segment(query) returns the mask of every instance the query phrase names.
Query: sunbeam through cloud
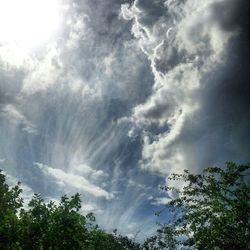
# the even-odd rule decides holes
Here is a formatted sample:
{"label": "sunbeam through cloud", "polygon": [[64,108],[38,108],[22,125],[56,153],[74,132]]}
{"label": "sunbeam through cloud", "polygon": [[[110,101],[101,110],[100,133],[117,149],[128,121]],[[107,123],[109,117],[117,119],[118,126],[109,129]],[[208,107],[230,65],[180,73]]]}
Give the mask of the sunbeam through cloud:
{"label": "sunbeam through cloud", "polygon": [[152,234],[157,227],[154,213],[170,199],[158,189],[160,185],[164,185],[170,173],[188,169],[196,172],[210,166],[230,161],[243,162],[250,161],[250,88],[249,9],[249,4],[247,0],[107,0],[98,0],[16,1],[0,1],[0,168],[13,180],[19,179],[25,187],[25,198],[34,193],[41,193],[44,197],[58,200],[62,194],[82,193],[83,211],[94,211],[101,227],[111,232],[116,229],[123,234],[141,239]]}

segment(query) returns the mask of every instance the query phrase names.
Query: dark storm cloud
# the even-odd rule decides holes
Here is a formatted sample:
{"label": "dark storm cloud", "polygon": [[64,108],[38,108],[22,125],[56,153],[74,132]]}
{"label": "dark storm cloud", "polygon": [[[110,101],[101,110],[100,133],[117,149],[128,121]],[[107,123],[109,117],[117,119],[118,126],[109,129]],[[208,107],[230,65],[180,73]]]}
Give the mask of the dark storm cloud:
{"label": "dark storm cloud", "polygon": [[[188,119],[187,126],[187,130],[184,134],[184,142],[187,141],[188,146],[193,145],[188,149],[187,159],[196,164],[198,169],[199,165],[203,167],[214,164],[222,164],[226,161],[246,162],[250,160],[249,154],[250,150],[250,134],[249,130],[250,124],[250,114],[249,110],[250,104],[250,75],[249,71],[250,59],[250,50],[248,45],[250,41],[249,32],[249,17],[250,6],[248,1],[226,1],[228,2],[217,3],[212,6],[214,19],[219,24],[222,29],[236,34],[230,40],[226,48],[226,56],[225,63],[219,66],[211,73],[205,74],[202,80],[204,83],[204,88],[200,90],[200,109],[195,115]],[[194,157],[190,157],[192,151],[196,152]],[[193,119],[196,120],[194,124]]]}
{"label": "dark storm cloud", "polygon": [[228,160],[243,162],[249,161],[250,143],[250,114],[249,110],[250,104],[250,74],[249,70],[250,60],[250,50],[248,45],[250,42],[249,30],[250,12],[250,5],[248,1],[229,1],[231,2],[216,4],[214,6],[214,15],[223,29],[229,31],[238,32],[231,39],[226,49],[227,51],[226,63],[217,69],[212,77],[208,75],[204,77],[204,81],[208,82],[201,95],[202,103],[202,107],[200,111],[200,115],[202,119],[199,126],[205,128],[202,135],[207,134],[208,148],[204,150],[210,153],[206,156],[209,160],[209,164],[214,164],[214,161],[222,162]]}
{"label": "dark storm cloud", "polygon": [[249,34],[249,17],[250,5],[249,1],[245,0],[240,0],[236,1],[234,0],[230,0],[226,2],[220,2],[213,4],[213,12],[216,19],[219,23],[223,29],[228,30],[240,29],[240,30],[245,32]]}
{"label": "dark storm cloud", "polygon": [[[233,1],[226,1],[195,2],[189,1],[165,1],[162,7],[163,1],[153,1],[149,3],[162,8],[156,16],[151,13],[148,3],[137,1],[132,5],[123,6],[123,11],[125,18],[134,20],[133,33],[137,39],[143,51],[148,55],[155,78],[154,90],[151,96],[145,103],[138,106],[134,109],[134,120],[137,125],[147,131],[144,142],[142,167],[162,172],[177,171],[186,167],[194,169],[205,167],[211,164],[220,164],[228,160],[244,162],[249,160],[250,143],[249,138],[250,113],[248,109],[250,103],[249,92],[249,47],[249,5],[248,1]],[[167,124],[168,130],[159,134],[152,141],[151,123],[158,123],[159,127]],[[147,37],[140,31],[147,30]],[[175,19],[166,18],[166,13]],[[142,19],[147,16],[147,20]]]}

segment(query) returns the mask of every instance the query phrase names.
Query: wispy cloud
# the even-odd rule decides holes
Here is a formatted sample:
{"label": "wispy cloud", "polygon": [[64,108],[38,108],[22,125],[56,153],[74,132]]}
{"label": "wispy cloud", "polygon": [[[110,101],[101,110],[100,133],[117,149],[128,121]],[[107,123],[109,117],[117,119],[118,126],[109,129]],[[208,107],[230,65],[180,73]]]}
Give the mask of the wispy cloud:
{"label": "wispy cloud", "polygon": [[31,134],[36,134],[37,132],[35,125],[30,122],[27,117],[26,117],[18,110],[17,110],[15,106],[11,104],[7,104],[5,107],[4,105],[1,111],[0,110],[0,115],[10,121],[11,125],[18,126],[22,126],[22,131],[24,131]]}
{"label": "wispy cloud", "polygon": [[[175,1],[141,0],[129,1],[118,0],[76,1],[64,1],[62,27],[61,31],[52,40],[33,51],[19,50],[11,45],[0,45],[0,158],[5,160],[1,165],[7,173],[19,178],[33,190],[53,199],[57,199],[63,193],[80,192],[84,194],[85,210],[96,210],[99,223],[109,230],[117,228],[125,234],[130,234],[140,229],[146,234],[155,228],[154,208],[151,203],[160,204],[166,202],[165,196],[158,191],[158,184],[164,184],[169,172],[177,172],[187,168],[194,170],[213,164],[229,160],[240,161],[249,161],[249,105],[249,29],[247,19],[247,0],[197,0]],[[150,195],[156,199],[147,200]]]}
{"label": "wispy cloud", "polygon": [[53,168],[40,163],[35,163],[42,171],[43,173],[52,177],[57,180],[57,184],[65,188],[65,189],[72,188],[79,191],[80,192],[86,192],[96,197],[103,197],[107,199],[111,199],[114,198],[114,195],[95,185],[85,178],[69,172],[68,173],[63,171],[63,170],[57,168]]}

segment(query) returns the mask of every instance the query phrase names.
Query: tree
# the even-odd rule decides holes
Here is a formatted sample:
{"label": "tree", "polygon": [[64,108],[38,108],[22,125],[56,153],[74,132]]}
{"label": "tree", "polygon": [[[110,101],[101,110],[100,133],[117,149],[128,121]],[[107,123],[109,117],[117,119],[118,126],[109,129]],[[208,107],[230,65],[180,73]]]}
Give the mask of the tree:
{"label": "tree", "polygon": [[95,224],[95,216],[91,213],[85,216],[80,213],[81,203],[80,196],[78,193],[70,197],[64,196],[61,197],[61,201],[58,206],[53,202],[46,203],[39,194],[35,194],[29,204],[29,209],[27,210],[22,209],[20,213],[20,219],[19,221],[21,230],[19,240],[22,249],[40,249],[63,250],[79,250],[83,249],[90,250],[103,250],[107,249],[112,250],[121,250],[125,249],[120,242],[114,235],[106,233]]}
{"label": "tree", "polygon": [[86,225],[90,216],[86,216],[86,217],[79,213],[79,209],[81,208],[81,203],[80,196],[78,193],[70,198],[66,196],[61,197],[61,201],[58,206],[53,202],[46,203],[39,194],[35,194],[29,204],[29,209],[27,210],[22,209],[20,213],[20,240],[24,249],[71,249],[83,249],[87,240],[88,232]]}
{"label": "tree", "polygon": [[134,239],[131,239],[126,236],[124,236],[120,234],[118,234],[116,228],[113,232],[116,239],[120,244],[123,248],[124,249],[135,250],[139,250],[141,249],[141,245],[133,240]]}
{"label": "tree", "polygon": [[85,216],[80,213],[81,203],[80,194],[76,194],[70,197],[62,196],[60,202],[57,206],[53,201],[45,202],[41,195],[35,194],[28,205],[28,209],[23,208],[23,201],[20,195],[22,191],[20,187],[20,183],[11,188],[7,185],[5,176],[0,170],[0,250],[46,250],[82,250],[80,249],[89,250],[119,250],[128,249],[121,243],[121,239],[112,234],[107,233],[100,229],[95,223],[95,216],[91,213]]}
{"label": "tree", "polygon": [[17,213],[18,209],[22,207],[23,203],[22,197],[20,199],[20,194],[22,191],[20,187],[20,181],[15,186],[11,188],[7,185],[5,176],[0,169],[0,249],[10,249],[15,248],[18,235],[18,220]]}
{"label": "tree", "polygon": [[175,237],[175,235],[174,228],[170,225],[160,225],[160,227],[157,231],[157,234],[151,237],[146,239],[142,246],[142,249],[145,250],[154,250],[163,249],[174,250],[176,249],[177,241]]}
{"label": "tree", "polygon": [[204,170],[202,174],[192,174],[186,169],[183,174],[172,174],[169,179],[175,181],[184,181],[186,184],[183,189],[177,189],[173,187],[165,186],[161,188],[167,191],[174,190],[178,193],[178,197],[170,201],[167,205],[169,209],[178,213],[178,218],[174,221],[174,225],[172,235],[175,235],[176,239],[181,236],[186,236],[189,238],[185,242],[186,245],[192,245],[198,249],[233,249],[241,250],[250,249],[250,195],[249,174],[250,164],[237,165],[231,162],[227,162],[224,170],[217,167],[210,167]]}
{"label": "tree", "polygon": [[128,238],[114,232],[114,234],[107,233],[99,228],[95,223],[95,216],[91,213],[85,216],[80,213],[81,205],[80,193],[70,197],[62,196],[58,205],[51,201],[45,202],[41,195],[35,194],[29,203],[27,208],[23,208],[23,202],[21,195],[20,183],[11,188],[7,185],[5,175],[0,171],[0,249],[7,250],[46,250],[64,250],[68,249],[77,250],[107,250],[140,250],[176,249],[180,247],[191,246],[196,249],[214,249],[241,250],[250,249],[250,195],[249,174],[250,164],[239,165],[228,162],[224,169],[216,167],[207,168],[200,174],[192,174],[186,170],[181,174],[172,174],[169,179],[175,181],[183,181],[185,185],[182,189],[166,186],[161,188],[166,191],[175,190],[179,196],[167,203],[167,207],[177,215],[171,223],[162,225],[154,236],[149,238],[141,245]]}

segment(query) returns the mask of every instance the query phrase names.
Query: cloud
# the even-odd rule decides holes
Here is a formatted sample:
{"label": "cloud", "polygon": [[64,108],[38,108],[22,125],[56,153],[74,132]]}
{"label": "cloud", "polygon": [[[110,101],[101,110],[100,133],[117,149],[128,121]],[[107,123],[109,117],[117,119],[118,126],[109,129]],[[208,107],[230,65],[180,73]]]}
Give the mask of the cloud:
{"label": "cloud", "polygon": [[[122,1],[69,1],[63,13],[64,17],[61,30],[56,37],[32,51],[26,51],[15,48],[0,45],[0,107],[2,111],[0,122],[0,157],[6,159],[4,170],[28,185],[36,192],[49,199],[57,199],[63,194],[78,192],[83,194],[84,204],[88,204],[86,210],[94,208],[98,216],[98,224],[111,231],[116,227],[126,234],[135,232],[136,224],[144,231],[150,231],[155,225],[149,223],[154,220],[153,211],[142,208],[146,196],[152,192],[152,188],[144,188],[155,185],[160,177],[141,171],[138,167],[137,163],[141,156],[141,139],[140,135],[132,139],[127,135],[131,127],[130,123],[117,122],[124,117],[130,117],[134,106],[144,102],[152,91],[153,77],[148,59],[142,52],[131,34],[130,30],[132,23],[125,20],[120,16],[120,9]],[[150,216],[147,225],[142,227],[144,213]],[[28,133],[23,128],[34,128],[36,133]],[[34,161],[42,164],[40,169],[34,165]]]}
{"label": "cloud", "polygon": [[156,206],[165,205],[170,201],[173,200],[171,198],[167,197],[160,197],[155,199],[154,199],[151,204]]}
{"label": "cloud", "polygon": [[[232,52],[240,63],[240,58],[232,47],[236,46],[243,37],[246,13],[241,7],[250,8],[246,1],[165,1],[143,1],[137,0],[132,4],[124,4],[121,9],[124,19],[133,21],[132,33],[138,41],[140,48],[148,57],[151,63],[151,68],[155,79],[152,93],[146,102],[135,107],[131,121],[144,132],[144,144],[142,154],[141,167],[164,174],[174,171],[179,171],[185,168],[197,169],[211,164],[220,163],[229,159],[245,161],[250,158],[240,150],[248,145],[239,142],[240,133],[247,132],[249,112],[243,112],[247,99],[247,95],[241,95],[245,101],[241,107],[240,102],[234,103],[219,101],[231,98],[226,94],[231,92],[230,88],[235,85],[237,80],[230,80],[228,86],[224,85],[225,78],[232,74],[231,68],[234,63]],[[233,124],[234,128],[226,132],[223,128],[228,121],[229,117],[238,121]],[[246,88],[246,78],[239,77],[238,90],[241,86]],[[225,88],[225,92],[221,92],[221,99],[214,100],[221,88]],[[240,115],[229,111],[232,108],[241,110]],[[160,132],[156,136],[154,126],[158,126]],[[236,66],[246,72],[245,65]],[[227,141],[230,136],[233,142],[229,145]],[[219,118],[221,127],[215,126]],[[243,14],[242,18],[236,17],[239,12]],[[239,95],[235,92],[234,100],[238,99]],[[217,108],[210,100],[217,102]],[[225,112],[231,114],[225,118]]]}
{"label": "cloud", "polygon": [[5,163],[6,159],[2,158],[0,158],[0,164],[1,164]]}
{"label": "cloud", "polygon": [[7,105],[3,107],[0,113],[0,117],[1,116],[9,120],[11,124],[11,125],[15,125],[18,126],[18,125],[22,126],[22,131],[24,131],[31,134],[36,134],[37,132],[35,125],[32,124],[21,112],[16,109],[16,107],[11,104],[7,104]]}
{"label": "cloud", "polygon": [[33,61],[32,66],[29,73],[27,75],[23,82],[22,92],[25,94],[34,94],[34,93],[47,90],[50,86],[54,85],[57,82],[62,70],[61,69],[62,66],[59,58],[59,54],[58,50],[55,46],[51,46],[48,50],[47,54],[45,55],[43,59],[38,61],[36,60]]}
{"label": "cloud", "polygon": [[[23,51],[0,45],[0,158],[6,159],[4,170],[23,181],[35,191],[41,193],[46,197],[57,198],[63,193],[80,192],[84,193],[84,200],[90,208],[94,207],[100,224],[110,230],[117,228],[127,235],[137,230],[135,223],[145,234],[155,229],[154,207],[146,198],[150,196],[161,198],[158,188],[159,183],[163,184],[169,172],[176,172],[186,168],[198,171],[202,167],[230,160],[245,161],[249,159],[249,70],[249,34],[247,22],[247,2],[242,0],[170,1],[146,0],[126,1],[120,0],[68,1],[63,11],[62,29],[55,38],[31,52]],[[42,164],[40,168],[34,166],[34,161]]]}
{"label": "cloud", "polygon": [[107,199],[111,199],[114,198],[113,194],[109,193],[103,189],[91,183],[90,181],[83,177],[71,173],[67,173],[60,169],[54,168],[44,165],[40,163],[36,163],[37,166],[41,169],[43,173],[56,179],[58,184],[63,187],[65,187],[65,189],[72,188],[81,192],[86,192],[96,197],[103,197]]}
{"label": "cloud", "polygon": [[80,14],[72,16],[67,20],[67,24],[69,28],[69,36],[66,45],[67,48],[72,49],[79,48],[80,44],[81,41],[85,40],[87,35],[88,29],[88,24],[90,21],[90,19],[88,15],[84,14]]}
{"label": "cloud", "polygon": [[29,66],[31,62],[30,61],[31,58],[25,53],[25,51],[19,49],[16,45],[11,44],[8,44],[0,46],[0,61],[2,65],[0,66],[6,69],[16,69],[25,68]]}
{"label": "cloud", "polygon": [[107,173],[106,175],[103,170],[95,170],[90,167],[90,166],[83,164],[79,164],[81,165],[76,165],[71,168],[71,172],[72,171],[77,174],[83,175],[87,178],[98,180],[98,179],[107,177]]}

